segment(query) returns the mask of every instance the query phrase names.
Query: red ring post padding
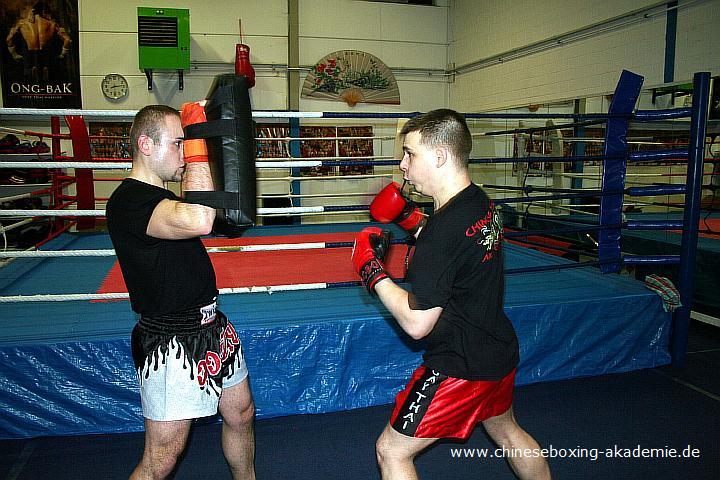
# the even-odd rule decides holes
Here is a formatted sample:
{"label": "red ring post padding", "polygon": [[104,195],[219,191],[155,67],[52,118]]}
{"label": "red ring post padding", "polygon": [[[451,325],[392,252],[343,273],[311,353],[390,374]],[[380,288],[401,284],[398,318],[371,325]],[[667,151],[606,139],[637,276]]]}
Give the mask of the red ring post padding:
{"label": "red ring post padding", "polygon": [[[88,162],[92,161],[92,157],[89,142],[88,131],[82,116],[76,115],[66,115],[65,120],[69,128],[73,149],[73,153],[75,161],[80,162]],[[84,168],[82,169],[75,169],[77,208],[81,210],[91,210],[95,209],[95,197],[94,190],[93,169]],[[77,229],[81,230],[86,229],[91,229],[95,227],[95,217],[78,217]]]}

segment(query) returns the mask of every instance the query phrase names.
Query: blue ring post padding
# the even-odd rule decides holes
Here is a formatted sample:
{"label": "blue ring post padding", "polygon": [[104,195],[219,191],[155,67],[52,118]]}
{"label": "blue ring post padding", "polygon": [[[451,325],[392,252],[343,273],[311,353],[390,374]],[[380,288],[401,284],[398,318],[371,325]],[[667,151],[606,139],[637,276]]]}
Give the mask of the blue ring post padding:
{"label": "blue ring post padding", "polygon": [[708,106],[710,95],[710,72],[701,72],[694,75],[693,84],[693,99],[690,132],[689,155],[687,171],[687,192],[685,196],[684,228],[681,240],[681,259],[678,290],[680,294],[682,306],[675,310],[672,347],[672,362],[674,367],[683,367],[685,357],[694,283],[694,276],[697,248],[703,173],[703,166],[708,114]]}
{"label": "blue ring post padding", "polygon": [[636,111],[635,116],[635,120],[643,122],[681,118],[685,118],[691,115],[691,108],[677,108],[675,109],[657,110],[653,111],[641,110]]}
{"label": "blue ring post padding", "polygon": [[629,230],[679,230],[683,228],[683,222],[681,221],[668,220],[660,221],[628,220],[625,227]]}
{"label": "blue ring post padding", "polygon": [[623,257],[623,263],[627,265],[648,264],[679,264],[681,260],[680,255],[660,255],[646,256],[625,254]]}
{"label": "blue ring post padding", "polygon": [[688,152],[685,150],[663,150],[661,151],[636,151],[628,154],[628,160],[635,161],[652,161],[657,160],[680,159],[688,159]]}
{"label": "blue ring post padding", "polygon": [[[608,121],[606,129],[604,155],[614,157],[623,156],[622,160],[605,161],[603,166],[602,189],[606,191],[620,192],[624,190],[624,184],[628,147],[627,140],[628,120],[623,118],[612,118]],[[609,108],[609,114],[622,114],[627,115],[632,113],[645,78],[623,69]],[[616,272],[621,269],[620,230],[601,230],[598,239],[599,258],[602,263],[600,267],[603,273]],[[622,218],[623,194],[602,196],[600,200],[600,225],[621,224]]]}
{"label": "blue ring post padding", "polygon": [[666,185],[659,185],[640,187],[630,187],[626,189],[626,193],[631,196],[651,196],[664,195],[685,194],[686,190],[686,186],[677,184],[673,185],[668,184]]}

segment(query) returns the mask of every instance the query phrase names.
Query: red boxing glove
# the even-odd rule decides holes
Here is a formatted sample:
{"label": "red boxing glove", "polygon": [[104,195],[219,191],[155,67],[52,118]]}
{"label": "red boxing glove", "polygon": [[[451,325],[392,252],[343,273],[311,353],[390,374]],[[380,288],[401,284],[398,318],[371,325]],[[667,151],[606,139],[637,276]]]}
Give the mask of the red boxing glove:
{"label": "red boxing glove", "polygon": [[376,220],[382,223],[388,223],[392,222],[396,223],[411,234],[415,234],[419,228],[424,225],[425,217],[417,205],[411,200],[403,194],[399,184],[394,181],[381,190],[370,205],[370,214]]}
{"label": "red boxing glove", "polygon": [[[183,128],[193,124],[206,122],[206,117],[204,108],[205,100],[201,101],[185,103],[181,107],[180,115],[181,119],[181,123]],[[186,163],[197,162],[208,162],[208,154],[206,144],[204,139],[185,139],[183,143],[184,158]]]}
{"label": "red boxing glove", "polygon": [[390,238],[390,231],[384,231],[377,227],[366,227],[357,235],[352,253],[352,260],[356,271],[360,277],[363,283],[370,293],[373,293],[375,285],[381,280],[389,277],[382,262],[389,248]]}
{"label": "red boxing glove", "polygon": [[236,44],[235,70],[235,74],[246,77],[248,88],[252,88],[255,84],[255,71],[249,60],[250,50],[249,46],[242,44]]}

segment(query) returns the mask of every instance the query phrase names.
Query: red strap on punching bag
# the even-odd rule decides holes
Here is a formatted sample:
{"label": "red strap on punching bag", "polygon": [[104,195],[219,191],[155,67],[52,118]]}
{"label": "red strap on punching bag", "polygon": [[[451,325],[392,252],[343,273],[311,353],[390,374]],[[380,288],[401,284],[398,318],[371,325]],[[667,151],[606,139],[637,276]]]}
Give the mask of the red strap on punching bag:
{"label": "red strap on punching bag", "polygon": [[252,88],[255,84],[255,72],[253,66],[251,65],[249,57],[250,53],[250,47],[241,43],[236,45],[235,70],[235,74],[246,77],[247,79],[248,88]]}

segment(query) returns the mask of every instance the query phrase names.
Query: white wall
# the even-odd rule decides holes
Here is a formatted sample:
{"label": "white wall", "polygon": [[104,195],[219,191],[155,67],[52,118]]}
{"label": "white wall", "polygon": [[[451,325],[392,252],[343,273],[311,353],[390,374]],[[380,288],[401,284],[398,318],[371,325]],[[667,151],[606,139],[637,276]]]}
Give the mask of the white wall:
{"label": "white wall", "polygon": [[675,77],[679,80],[692,78],[693,73],[700,71],[709,71],[716,75],[720,74],[720,0],[715,0],[691,9],[680,11],[678,17],[677,50],[675,66]]}
{"label": "white wall", "polygon": [[[482,111],[597,95],[612,92],[622,70],[626,69],[645,76],[645,86],[663,84],[665,49],[665,15],[658,15],[634,25],[518,59],[457,76],[450,90],[450,106],[463,111]],[[542,2],[527,0],[508,2],[500,0],[452,0],[449,59],[459,66],[596,24],[659,2],[651,0],[549,0]],[[679,11],[676,53],[676,81],[689,80],[696,71],[709,70],[717,74],[720,70],[718,15],[720,0],[711,1]]]}

